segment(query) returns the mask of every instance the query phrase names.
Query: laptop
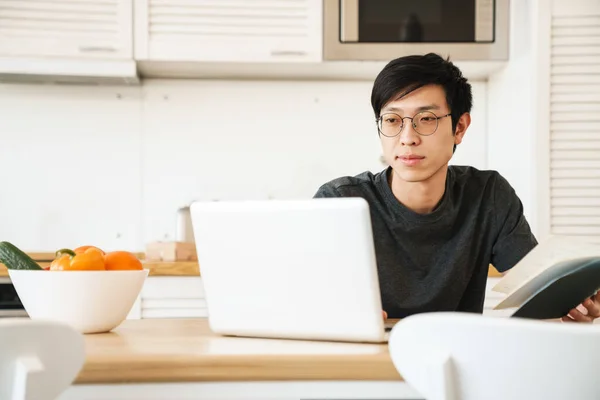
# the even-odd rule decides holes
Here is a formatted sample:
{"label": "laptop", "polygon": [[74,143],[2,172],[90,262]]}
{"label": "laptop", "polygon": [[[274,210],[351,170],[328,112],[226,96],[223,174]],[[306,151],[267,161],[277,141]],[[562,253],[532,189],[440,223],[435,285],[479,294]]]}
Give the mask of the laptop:
{"label": "laptop", "polygon": [[230,336],[381,343],[388,340],[390,326],[384,325],[368,202],[361,198],[328,198],[300,200],[262,200],[195,202],[190,206],[191,217],[201,274],[206,297],[209,326],[214,333]]}

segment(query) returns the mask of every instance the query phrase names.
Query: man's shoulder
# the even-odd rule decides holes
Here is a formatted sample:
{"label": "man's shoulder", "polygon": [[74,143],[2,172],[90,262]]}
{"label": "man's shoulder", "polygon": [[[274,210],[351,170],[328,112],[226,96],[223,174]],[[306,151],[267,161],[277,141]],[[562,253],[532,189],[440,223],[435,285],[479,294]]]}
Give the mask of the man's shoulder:
{"label": "man's shoulder", "polygon": [[475,193],[481,193],[484,198],[492,198],[500,201],[508,197],[516,196],[514,189],[505,177],[495,170],[484,170],[476,168],[472,166],[450,166],[454,180],[454,184],[461,186],[464,192]]}
{"label": "man's shoulder", "polygon": [[461,184],[473,188],[478,187],[482,188],[489,187],[497,189],[499,184],[502,187],[509,184],[508,182],[498,171],[489,169],[484,170],[471,166],[463,166],[453,165],[448,167],[452,174],[455,183]]}
{"label": "man's shoulder", "polygon": [[353,196],[368,191],[374,191],[377,180],[384,179],[385,171],[374,173],[370,171],[365,171],[357,175],[351,176],[343,176],[335,178],[321,185],[314,197],[336,197]]}
{"label": "man's shoulder", "polygon": [[491,181],[495,181],[500,175],[498,171],[494,170],[487,170],[479,169],[475,167],[466,165],[450,165],[449,168],[456,180],[460,182],[467,182],[472,184],[479,183],[483,183]]}

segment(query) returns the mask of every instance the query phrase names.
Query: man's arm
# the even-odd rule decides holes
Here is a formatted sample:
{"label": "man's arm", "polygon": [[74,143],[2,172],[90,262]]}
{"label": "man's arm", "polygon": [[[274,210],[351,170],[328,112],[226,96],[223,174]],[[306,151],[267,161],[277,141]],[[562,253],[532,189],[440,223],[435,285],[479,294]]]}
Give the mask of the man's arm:
{"label": "man's arm", "polygon": [[313,197],[314,198],[322,198],[339,197],[343,197],[335,188],[333,185],[329,184],[323,184],[317,191]]}
{"label": "man's arm", "polygon": [[[522,203],[509,183],[499,174],[494,191],[494,210],[496,217],[497,236],[492,251],[492,264],[503,276],[530,251],[536,246],[537,242],[524,216]],[[560,319],[564,322],[585,322],[590,323],[600,316],[600,291],[586,300],[576,308],[572,309],[567,315]]]}
{"label": "man's arm", "polygon": [[491,262],[498,271],[503,274],[505,273],[516,264],[538,244],[524,215],[522,202],[520,200],[515,191],[505,178],[498,174],[495,181],[493,191],[493,208],[496,237],[492,249],[492,258]]}

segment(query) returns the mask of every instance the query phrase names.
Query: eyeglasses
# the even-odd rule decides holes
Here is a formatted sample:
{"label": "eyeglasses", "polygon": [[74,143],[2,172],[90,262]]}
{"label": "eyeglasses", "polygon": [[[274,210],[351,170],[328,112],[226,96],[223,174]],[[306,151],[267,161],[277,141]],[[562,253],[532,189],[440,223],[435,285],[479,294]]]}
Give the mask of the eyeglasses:
{"label": "eyeglasses", "polygon": [[438,120],[451,115],[451,113],[438,117],[437,115],[430,111],[423,111],[418,113],[413,117],[401,117],[394,113],[387,113],[382,115],[376,120],[379,132],[386,137],[394,137],[401,133],[404,126],[404,119],[408,119],[411,120],[413,129],[419,134],[423,136],[429,136],[436,132],[438,125]]}

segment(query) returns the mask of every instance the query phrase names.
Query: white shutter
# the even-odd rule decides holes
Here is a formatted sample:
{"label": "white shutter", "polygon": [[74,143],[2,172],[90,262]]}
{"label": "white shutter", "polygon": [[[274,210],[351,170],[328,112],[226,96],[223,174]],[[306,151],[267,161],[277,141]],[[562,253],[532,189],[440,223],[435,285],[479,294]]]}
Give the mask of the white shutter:
{"label": "white shutter", "polygon": [[13,57],[65,57],[119,59],[132,58],[132,0],[0,0],[0,56]]}
{"label": "white shutter", "polygon": [[555,0],[553,4],[551,28],[550,132],[551,144],[550,164],[551,233],[557,235],[580,236],[592,241],[600,242],[600,0]]}
{"label": "white shutter", "polygon": [[322,36],[322,0],[137,0],[136,7],[147,12],[136,10],[136,31],[146,30],[146,40],[137,42],[141,50],[135,52],[137,58],[155,60],[236,62],[301,61],[317,61],[321,60]]}

